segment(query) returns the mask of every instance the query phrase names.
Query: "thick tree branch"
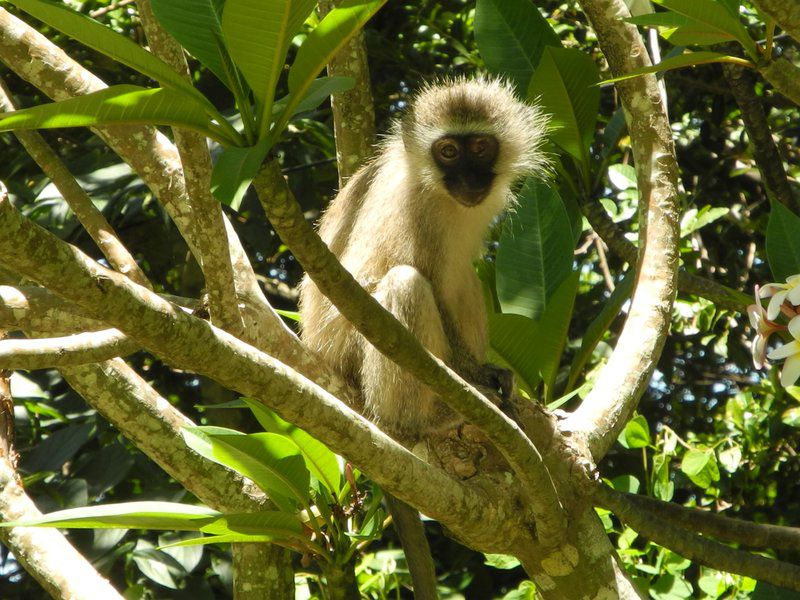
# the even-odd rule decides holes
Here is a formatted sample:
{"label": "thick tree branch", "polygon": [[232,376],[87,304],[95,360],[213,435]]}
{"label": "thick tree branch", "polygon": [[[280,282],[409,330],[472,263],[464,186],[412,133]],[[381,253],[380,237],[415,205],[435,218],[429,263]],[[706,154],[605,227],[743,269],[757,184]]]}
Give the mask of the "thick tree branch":
{"label": "thick tree branch", "polygon": [[[101,577],[91,565],[66,539],[58,530],[17,527],[0,529],[0,539],[27,571],[54,599],[93,600],[99,598],[122,599],[105,578]],[[29,520],[38,518],[42,515],[26,493],[15,467],[16,458],[13,449],[13,429],[8,425],[13,424],[13,400],[11,396],[9,374],[0,370],[0,410],[2,414],[3,426],[0,432],[0,521]],[[0,341],[4,334],[0,329]]]}
{"label": "thick tree branch", "polygon": [[17,370],[28,370],[84,364],[106,360],[118,356],[125,356],[138,350],[139,346],[115,328],[99,331],[92,331],[59,338],[25,339],[12,339],[0,340],[0,369]]}
{"label": "thick tree branch", "polygon": [[[52,598],[67,600],[95,600],[99,599],[122,600],[121,596],[67,540],[63,534],[55,529],[14,527],[0,529],[0,539],[12,552],[25,569],[47,592]],[[17,474],[7,457],[1,457],[0,462],[0,517],[3,521],[40,519],[42,514],[25,492]]]}
{"label": "thick tree branch", "polygon": [[[637,281],[628,318],[612,355],[590,394],[565,423],[566,427],[585,437],[596,460],[605,455],[634,410],[649,381],[668,334],[672,306],[676,291],[678,259],[679,223],[679,181],[671,131],[655,76],[644,76],[616,84],[624,106],[634,154],[640,200],[640,250]],[[622,21],[631,14],[622,0],[580,0],[580,5],[589,18],[614,76],[619,76],[636,68],[650,66],[648,54],[636,27]]]}
{"label": "thick tree branch", "polygon": [[626,500],[638,506],[640,511],[649,512],[651,519],[665,519],[672,525],[694,533],[709,535],[723,542],[737,543],[751,547],[800,551],[800,528],[759,524],[714,513],[707,510],[686,507],[637,494],[622,494]]}
{"label": "thick tree branch", "polygon": [[228,512],[250,512],[265,509],[268,501],[263,492],[253,484],[227,468],[207,460],[188,448],[183,439],[181,429],[195,425],[191,420],[176,409],[120,358],[101,363],[60,369],[70,386],[145,454],[193,494],[213,509]]}
{"label": "thick tree branch", "polygon": [[352,461],[384,488],[447,526],[459,535],[469,536],[471,527],[489,527],[496,536],[498,527],[519,528],[519,510],[502,506],[504,499],[496,498],[489,502],[478,484],[459,484],[442,471],[422,461],[323,389],[299,375],[272,357],[191,315],[117,273],[101,266],[76,249],[24,218],[7,202],[0,202],[0,255],[3,261],[84,308],[88,315],[113,325],[176,368],[187,369],[212,378],[244,395],[258,398],[288,421],[295,423]]}
{"label": "thick tree branch", "polygon": [[[194,227],[194,237],[199,240],[198,249],[201,253],[197,258],[203,272],[207,288],[212,322],[238,337],[244,333],[244,324],[239,310],[230,248],[220,203],[211,195],[210,184],[212,167],[206,139],[201,134],[172,127],[173,135],[183,168],[186,191],[192,201],[195,214]],[[140,19],[152,52],[164,61],[189,82],[191,80],[183,49],[156,21],[149,0],[136,0]]]}
{"label": "thick tree branch", "polygon": [[[370,80],[364,34],[362,29],[346,43],[341,48],[329,63],[327,69],[329,76],[353,77],[355,83],[353,88],[343,93],[335,94],[331,97],[331,104],[334,120],[334,133],[336,146],[340,189],[370,155],[375,141],[375,121],[374,104],[370,86]],[[327,14],[338,4],[338,0],[321,0],[319,3],[321,15]]]}
{"label": "thick tree branch", "polygon": [[790,0],[753,0],[753,4],[764,14],[773,19],[779,26],[796,40],[800,42],[800,3]]}
{"label": "thick tree branch", "polygon": [[287,185],[276,161],[272,160],[264,165],[253,182],[270,223],[302,265],[309,276],[349,322],[380,351],[437,393],[446,404],[484,431],[518,476],[523,497],[529,499],[541,542],[555,544],[561,539],[565,525],[565,515],[549,473],[537,449],[519,427],[473,387],[425,349],[417,339],[364,289],[340,263],[308,223]]}
{"label": "thick tree branch", "polygon": [[67,335],[79,332],[104,329],[104,323],[85,317],[79,307],[67,302],[42,288],[34,286],[24,286],[16,287],[0,285],[0,328],[9,331],[22,330],[37,335],[56,336]]}
{"label": "thick tree branch", "polygon": [[649,511],[643,510],[623,495],[602,484],[598,484],[596,488],[594,498],[597,505],[612,511],[621,520],[644,536],[694,562],[719,570],[743,575],[795,591],[800,591],[800,566],[748,553],[688,532],[659,519],[654,519]]}
{"label": "thick tree branch", "polygon": [[796,214],[800,214],[800,204],[793,196],[782,158],[772,135],[764,109],[754,90],[756,79],[754,72],[738,65],[723,65],[723,72],[741,112],[746,131],[753,145],[753,153],[758,167],[762,175],[764,184],[771,199],[778,201]]}
{"label": "thick tree branch", "polygon": [[778,57],[777,59],[771,60],[765,65],[759,66],[759,72],[777,91],[785,96],[796,105],[800,106],[800,67],[796,66],[783,57]]}

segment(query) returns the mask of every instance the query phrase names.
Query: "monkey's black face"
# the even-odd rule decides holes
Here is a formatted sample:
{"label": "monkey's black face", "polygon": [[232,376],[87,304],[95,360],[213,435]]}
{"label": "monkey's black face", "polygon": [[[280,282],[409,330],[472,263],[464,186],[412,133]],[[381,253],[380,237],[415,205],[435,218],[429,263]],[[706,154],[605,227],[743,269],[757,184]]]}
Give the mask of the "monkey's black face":
{"label": "monkey's black face", "polygon": [[431,149],[432,157],[443,174],[443,182],[449,193],[460,203],[469,207],[479,205],[490,192],[495,176],[493,169],[499,153],[499,142],[494,136],[485,134],[467,134],[465,135],[449,135],[441,137],[432,144]]}

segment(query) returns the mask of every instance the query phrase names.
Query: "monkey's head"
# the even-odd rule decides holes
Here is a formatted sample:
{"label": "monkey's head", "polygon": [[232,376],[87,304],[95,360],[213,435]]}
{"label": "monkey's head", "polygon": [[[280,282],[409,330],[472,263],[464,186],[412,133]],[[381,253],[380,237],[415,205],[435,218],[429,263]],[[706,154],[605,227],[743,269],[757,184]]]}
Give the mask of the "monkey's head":
{"label": "monkey's head", "polygon": [[546,133],[547,119],[538,108],[519,101],[508,83],[498,79],[479,78],[473,80],[461,79],[428,86],[415,98],[401,124],[401,134],[410,162],[425,187],[443,192],[463,206],[472,207],[488,203],[498,212],[508,200],[508,187],[518,178],[532,172],[544,172],[548,163],[540,148]]}

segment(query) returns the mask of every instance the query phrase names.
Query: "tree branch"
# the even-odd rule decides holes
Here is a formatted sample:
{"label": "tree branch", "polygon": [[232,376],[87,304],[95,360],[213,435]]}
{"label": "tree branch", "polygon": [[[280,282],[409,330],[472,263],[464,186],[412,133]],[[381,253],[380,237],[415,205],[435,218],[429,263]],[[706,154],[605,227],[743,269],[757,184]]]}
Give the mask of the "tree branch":
{"label": "tree branch", "polygon": [[480,487],[457,483],[442,471],[422,461],[330,394],[271,357],[175,306],[117,273],[101,266],[76,249],[19,215],[7,201],[0,201],[0,257],[14,269],[21,271],[84,309],[88,315],[113,325],[176,368],[190,370],[212,378],[244,395],[259,399],[287,420],[296,424],[327,444],[335,451],[349,458],[382,487],[457,532],[470,533],[465,527],[519,526],[518,521],[507,516],[518,513],[510,509],[498,524],[498,498],[489,503]]}
{"label": "tree branch", "polygon": [[650,513],[650,518],[665,519],[672,525],[693,532],[712,536],[723,542],[739,543],[751,547],[778,549],[796,551],[800,550],[800,528],[755,523],[718,514],[712,512],[661,501],[647,496],[626,493],[622,496],[628,501],[638,506],[638,510]]}
{"label": "tree branch", "polygon": [[[672,134],[655,76],[650,75],[616,83],[624,107],[633,150],[640,197],[640,251],[636,286],[627,320],[614,351],[591,392],[565,423],[566,427],[586,437],[595,461],[605,455],[634,410],[649,381],[668,334],[672,306],[676,291],[678,260],[679,225],[679,187],[678,168],[672,142]],[[637,28],[622,20],[631,16],[623,0],[580,0],[580,5],[589,18],[614,76],[618,76],[637,68],[650,66],[648,55]]]}
{"label": "tree branch", "polygon": [[106,360],[118,356],[125,356],[138,350],[139,346],[115,328],[99,331],[92,331],[64,337],[35,339],[12,339],[0,340],[0,369],[17,370],[28,370],[77,365]]}
{"label": "tree branch", "polygon": [[727,64],[723,66],[723,72],[741,112],[746,131],[753,145],[753,153],[769,196],[785,206],[796,214],[800,214],[800,205],[793,196],[784,166],[783,159],[779,152],[772,135],[763,106],[754,91],[756,77],[752,70],[737,65]]}
{"label": "tree branch", "polygon": [[[348,91],[332,95],[331,99],[340,188],[344,187],[345,183],[372,152],[372,147],[375,141],[375,118],[373,97],[371,92],[368,62],[363,29],[343,45],[327,66],[328,75],[354,78],[354,87]],[[338,0],[320,0],[321,17],[326,14],[339,4]]]}
{"label": "tree branch", "polygon": [[[200,134],[172,127],[173,135],[183,168],[186,191],[192,201],[195,214],[193,235],[198,241],[198,261],[203,272],[209,297],[211,321],[239,338],[244,334],[244,324],[239,311],[230,246],[226,232],[221,205],[211,194],[210,187],[212,164],[205,137]],[[191,80],[183,49],[156,21],[149,0],[136,0],[140,19],[152,52],[168,64],[190,84]]]}
{"label": "tree branch", "polygon": [[[0,529],[0,539],[25,569],[53,598],[68,600],[123,599],[116,591],[68,541],[62,533],[55,529],[14,527]],[[25,492],[14,464],[16,460],[12,445],[13,430],[4,428],[0,435],[0,519],[7,521],[36,519],[43,516]],[[13,402],[8,374],[0,370],[0,409],[3,413],[3,418],[13,420]],[[0,341],[4,337],[0,329]]]}
{"label": "tree branch", "polygon": [[651,513],[642,509],[623,495],[602,484],[597,484],[595,491],[594,498],[597,505],[612,511],[617,517],[644,536],[694,562],[719,570],[743,575],[796,591],[800,591],[800,566],[752,554],[731,548],[723,544],[687,532],[659,519],[653,519]]}
{"label": "tree branch", "polygon": [[764,14],[772,18],[779,26],[796,40],[800,42],[800,3],[784,0],[753,0],[753,4]]}
{"label": "tree branch", "polygon": [[537,449],[519,427],[473,387],[425,349],[417,339],[364,289],[340,263],[304,218],[303,213],[288,187],[276,161],[272,160],[264,165],[253,182],[271,225],[303,266],[307,274],[350,323],[381,352],[428,386],[449,406],[486,433],[519,478],[524,497],[530,502],[540,541],[544,543],[559,543],[567,521],[549,473]]}
{"label": "tree branch", "polygon": [[9,331],[21,330],[39,335],[66,335],[78,332],[104,329],[104,323],[85,317],[80,309],[56,296],[47,290],[34,286],[24,286],[16,287],[0,285],[0,328]]}

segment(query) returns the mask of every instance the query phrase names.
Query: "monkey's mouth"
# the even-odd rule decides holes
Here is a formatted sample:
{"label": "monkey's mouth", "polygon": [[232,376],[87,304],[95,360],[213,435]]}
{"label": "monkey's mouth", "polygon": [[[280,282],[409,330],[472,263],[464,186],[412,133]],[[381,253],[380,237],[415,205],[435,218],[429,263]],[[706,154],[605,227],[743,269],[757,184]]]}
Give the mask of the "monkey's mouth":
{"label": "monkey's mouth", "polygon": [[490,171],[464,171],[448,175],[444,179],[445,187],[453,198],[464,206],[473,207],[481,203],[488,196],[491,191],[495,174]]}

